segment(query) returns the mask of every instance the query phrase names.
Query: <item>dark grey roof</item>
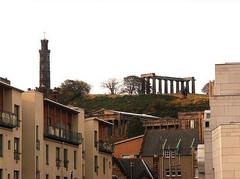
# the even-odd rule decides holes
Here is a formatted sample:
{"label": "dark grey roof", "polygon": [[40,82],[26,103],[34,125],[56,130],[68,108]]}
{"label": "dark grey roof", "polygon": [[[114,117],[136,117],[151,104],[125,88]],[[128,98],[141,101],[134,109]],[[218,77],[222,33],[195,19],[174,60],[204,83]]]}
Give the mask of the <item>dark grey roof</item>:
{"label": "dark grey roof", "polygon": [[150,130],[147,130],[146,134],[144,136],[140,154],[143,156],[161,155],[163,149],[176,149],[179,155],[191,155],[191,152],[192,148],[197,148],[197,146],[200,142],[199,141],[198,131],[195,129],[185,129],[169,130],[165,130],[154,129]]}
{"label": "dark grey roof", "polygon": [[[132,178],[135,179],[141,179],[142,177],[146,177],[150,179],[152,174],[149,174],[149,169],[145,167],[143,162],[142,159],[137,158],[131,159],[116,159],[115,157],[115,162],[127,177],[129,179],[131,178],[131,174],[132,173]],[[131,162],[133,164],[132,167],[131,166]],[[132,168],[132,171],[132,172],[131,172],[131,167]]]}

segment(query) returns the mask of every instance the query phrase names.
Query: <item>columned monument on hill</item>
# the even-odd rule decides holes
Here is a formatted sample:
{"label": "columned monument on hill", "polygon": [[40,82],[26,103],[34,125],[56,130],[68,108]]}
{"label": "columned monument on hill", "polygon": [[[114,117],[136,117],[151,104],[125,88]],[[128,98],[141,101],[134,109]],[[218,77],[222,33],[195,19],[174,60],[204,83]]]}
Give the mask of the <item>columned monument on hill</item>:
{"label": "columned monument on hill", "polygon": [[[187,93],[195,93],[195,78],[193,77],[180,78],[176,77],[158,76],[154,74],[156,73],[150,73],[146,74],[142,74],[141,76],[142,82],[142,94],[164,94],[162,93],[169,94],[178,93],[182,90],[187,90]],[[191,84],[191,88],[190,90],[190,86]]]}

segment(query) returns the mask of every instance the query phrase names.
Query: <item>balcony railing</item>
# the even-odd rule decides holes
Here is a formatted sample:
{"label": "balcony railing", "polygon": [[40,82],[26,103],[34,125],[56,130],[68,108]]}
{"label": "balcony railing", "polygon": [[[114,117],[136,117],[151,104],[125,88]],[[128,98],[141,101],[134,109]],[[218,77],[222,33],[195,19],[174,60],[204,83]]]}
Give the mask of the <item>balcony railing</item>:
{"label": "balcony railing", "polygon": [[81,144],[83,139],[81,133],[76,132],[72,131],[57,127],[51,126],[47,126],[46,128],[45,126],[44,136],[51,139],[57,140],[68,143],[77,145]]}
{"label": "balcony railing", "polygon": [[18,126],[18,122],[16,114],[9,112],[1,111],[0,109],[0,126],[8,128],[14,128]]}
{"label": "balcony railing", "polygon": [[38,138],[36,141],[36,149],[39,150],[40,150],[40,140]]}
{"label": "balcony railing", "polygon": [[100,140],[99,143],[99,151],[109,153],[113,153],[114,151],[114,145],[108,142]]}
{"label": "balcony railing", "polygon": [[59,168],[61,165],[62,160],[61,162],[61,160],[57,158],[56,161],[56,166]]}
{"label": "balcony railing", "polygon": [[67,168],[68,168],[69,160],[64,160],[63,163],[64,163],[64,167]]}
{"label": "balcony railing", "polygon": [[20,160],[20,153],[18,151],[14,151],[14,160]]}
{"label": "balcony railing", "polygon": [[36,172],[36,179],[40,179],[40,170],[37,169]]}

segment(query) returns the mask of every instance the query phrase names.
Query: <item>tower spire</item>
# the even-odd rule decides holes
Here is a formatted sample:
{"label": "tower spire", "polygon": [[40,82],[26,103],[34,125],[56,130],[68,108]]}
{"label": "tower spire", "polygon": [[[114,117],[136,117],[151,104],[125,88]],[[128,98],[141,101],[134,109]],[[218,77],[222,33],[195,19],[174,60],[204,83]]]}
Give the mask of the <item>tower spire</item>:
{"label": "tower spire", "polygon": [[51,85],[50,87],[50,50],[48,48],[48,41],[45,37],[45,31],[44,34],[44,38],[45,39],[41,40],[41,49],[39,50],[40,58],[40,66],[39,83],[39,90],[44,93],[45,96],[48,96],[50,89]]}

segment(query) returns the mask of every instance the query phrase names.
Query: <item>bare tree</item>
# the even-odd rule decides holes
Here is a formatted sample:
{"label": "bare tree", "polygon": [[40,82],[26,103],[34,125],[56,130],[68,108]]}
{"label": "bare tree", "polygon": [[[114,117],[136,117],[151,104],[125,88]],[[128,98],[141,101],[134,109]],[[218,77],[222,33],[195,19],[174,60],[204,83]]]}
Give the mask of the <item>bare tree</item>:
{"label": "bare tree", "polygon": [[109,79],[106,81],[102,83],[102,87],[105,88],[107,88],[110,92],[110,94],[115,94],[119,91],[120,87],[120,83],[116,78],[113,78]]}
{"label": "bare tree", "polygon": [[207,94],[209,93],[209,83],[206,83],[202,89],[200,90],[204,93]]}
{"label": "bare tree", "polygon": [[123,87],[124,85],[123,92],[127,93],[131,95],[135,94],[139,94],[141,93],[141,89],[142,81],[140,77],[132,75],[133,76],[128,76],[124,78]]}

